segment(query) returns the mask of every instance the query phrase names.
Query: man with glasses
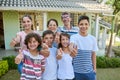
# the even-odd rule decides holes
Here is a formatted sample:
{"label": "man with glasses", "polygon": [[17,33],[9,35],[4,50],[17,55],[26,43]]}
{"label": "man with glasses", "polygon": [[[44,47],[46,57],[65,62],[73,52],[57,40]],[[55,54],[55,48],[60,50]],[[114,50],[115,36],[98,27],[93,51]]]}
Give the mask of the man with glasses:
{"label": "man with glasses", "polygon": [[79,29],[78,27],[73,27],[71,24],[71,20],[72,20],[70,16],[70,13],[64,12],[63,12],[61,16],[62,21],[64,25],[58,28],[57,31],[58,32],[65,32],[69,34],[70,35],[72,35],[78,33]]}

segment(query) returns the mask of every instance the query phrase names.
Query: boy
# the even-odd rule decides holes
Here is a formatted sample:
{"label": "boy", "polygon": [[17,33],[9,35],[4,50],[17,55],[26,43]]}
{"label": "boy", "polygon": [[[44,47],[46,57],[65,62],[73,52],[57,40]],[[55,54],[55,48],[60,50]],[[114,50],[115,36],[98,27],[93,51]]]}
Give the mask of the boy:
{"label": "boy", "polygon": [[52,46],[54,39],[54,34],[51,30],[47,30],[43,32],[43,36],[41,37],[43,37],[43,41],[44,43],[42,44],[46,43],[48,45],[50,53],[48,57],[47,56],[46,60],[45,70],[43,74],[43,79],[41,80],[57,80],[57,65],[56,54],[57,48],[56,48]]}
{"label": "boy", "polygon": [[78,20],[79,33],[71,36],[71,37],[70,41],[76,45],[77,45],[78,49],[78,52],[76,57],[74,57],[73,62],[74,71],[75,75],[75,80],[95,80],[96,74],[96,55],[95,51],[99,50],[98,49],[97,44],[95,37],[89,34],[88,33],[88,28],[90,27],[89,24],[89,18],[86,16],[80,16]]}

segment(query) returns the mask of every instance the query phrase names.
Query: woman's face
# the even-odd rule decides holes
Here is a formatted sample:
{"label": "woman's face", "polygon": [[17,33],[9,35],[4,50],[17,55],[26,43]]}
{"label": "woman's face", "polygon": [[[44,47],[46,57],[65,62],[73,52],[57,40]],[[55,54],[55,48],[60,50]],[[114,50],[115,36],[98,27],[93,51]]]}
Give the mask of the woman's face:
{"label": "woman's face", "polygon": [[28,17],[24,17],[22,21],[22,26],[23,26],[25,30],[31,29],[32,25],[32,22],[30,18]]}
{"label": "woman's face", "polygon": [[57,29],[58,26],[57,26],[56,22],[51,20],[49,23],[48,28],[48,30],[50,30],[55,33]]}

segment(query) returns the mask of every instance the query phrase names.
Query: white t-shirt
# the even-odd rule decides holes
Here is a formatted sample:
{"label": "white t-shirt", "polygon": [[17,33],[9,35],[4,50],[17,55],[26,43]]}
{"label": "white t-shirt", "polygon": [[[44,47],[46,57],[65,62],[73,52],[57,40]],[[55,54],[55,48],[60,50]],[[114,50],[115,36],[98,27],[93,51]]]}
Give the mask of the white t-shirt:
{"label": "white t-shirt", "polygon": [[46,59],[45,68],[45,70],[42,77],[44,78],[41,80],[57,80],[57,62],[56,58],[57,48],[51,47],[53,48],[49,48],[50,54]]}
{"label": "white t-shirt", "polygon": [[62,59],[58,60],[58,79],[73,79],[74,78],[74,74],[72,62],[72,57],[67,53],[68,54],[64,53],[63,52]]}
{"label": "white t-shirt", "polygon": [[73,58],[73,64],[74,72],[79,73],[88,73],[92,71],[93,71],[93,65],[91,57],[92,59],[92,52],[94,52],[98,50],[97,43],[97,42],[94,36],[93,36],[89,34],[86,36],[82,36],[79,34],[74,34],[76,35],[72,35],[70,39],[71,42],[75,43],[76,46],[77,44],[78,50],[77,56]]}

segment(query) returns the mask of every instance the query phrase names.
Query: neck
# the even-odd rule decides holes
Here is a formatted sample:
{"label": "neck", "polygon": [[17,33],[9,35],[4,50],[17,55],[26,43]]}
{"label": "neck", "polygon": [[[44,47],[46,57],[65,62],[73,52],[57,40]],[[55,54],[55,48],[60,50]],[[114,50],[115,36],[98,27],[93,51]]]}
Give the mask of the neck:
{"label": "neck", "polygon": [[65,48],[62,48],[64,52],[69,52],[69,48],[67,47],[63,47]]}
{"label": "neck", "polygon": [[70,25],[65,25],[65,27],[68,31],[69,30],[71,29],[71,25],[69,24]]}
{"label": "neck", "polygon": [[39,54],[38,51],[39,50],[29,50],[30,52],[33,56],[37,56]]}
{"label": "neck", "polygon": [[88,34],[89,33],[84,33],[80,32],[80,35],[83,36],[87,36]]}
{"label": "neck", "polygon": [[31,29],[27,29],[23,31],[26,31],[24,32],[28,34],[29,33],[33,31]]}

